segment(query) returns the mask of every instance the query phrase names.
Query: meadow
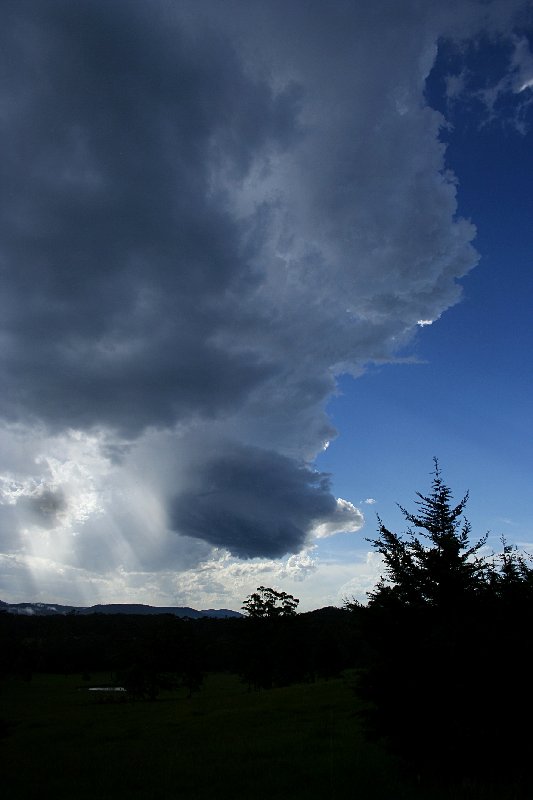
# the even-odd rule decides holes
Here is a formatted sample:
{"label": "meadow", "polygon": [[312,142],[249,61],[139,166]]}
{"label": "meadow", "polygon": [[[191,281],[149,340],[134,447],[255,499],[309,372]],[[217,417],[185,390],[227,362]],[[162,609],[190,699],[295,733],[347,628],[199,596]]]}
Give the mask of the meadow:
{"label": "meadow", "polygon": [[88,686],[107,685],[114,679],[110,673],[80,675],[34,674],[31,680],[8,678],[2,685],[2,795],[8,800],[37,798],[118,800],[122,798],[203,800],[271,798],[321,798],[444,800],[511,800],[519,795],[510,790],[483,788],[467,785],[446,788],[422,783],[416,776],[408,776],[379,742],[368,742],[362,733],[351,672],[338,678],[251,692],[238,677],[230,674],[209,674],[200,690],[189,697],[185,688],[161,693],[155,701],[131,701],[122,693],[88,692]]}

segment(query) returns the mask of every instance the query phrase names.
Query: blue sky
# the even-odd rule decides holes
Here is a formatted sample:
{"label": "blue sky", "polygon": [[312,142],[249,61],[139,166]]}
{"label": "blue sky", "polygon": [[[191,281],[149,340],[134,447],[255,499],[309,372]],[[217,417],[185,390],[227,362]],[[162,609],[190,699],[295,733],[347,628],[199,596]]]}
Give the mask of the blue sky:
{"label": "blue sky", "polygon": [[[489,544],[497,550],[501,536],[533,552],[533,495],[531,489],[532,466],[533,330],[531,311],[533,292],[533,196],[530,185],[533,172],[532,107],[523,110],[524,130],[518,130],[512,119],[524,97],[509,98],[491,121],[484,105],[469,98],[450,107],[445,94],[445,76],[465,59],[441,54],[427,82],[427,100],[450,119],[451,127],[441,135],[447,145],[446,162],[458,179],[458,211],[477,226],[475,246],[481,257],[479,265],[462,280],[463,299],[431,326],[424,326],[403,354],[414,363],[371,367],[361,379],[341,378],[339,396],[332,400],[328,409],[340,435],[317,461],[319,468],[332,472],[337,493],[358,503],[372,497],[377,503],[366,506],[366,534],[371,537],[378,513],[395,530],[405,530],[404,518],[395,503],[412,510],[416,491],[427,492],[430,486],[433,456],[438,458],[446,480],[458,500],[468,489],[470,496],[466,513],[476,537],[490,531]],[[485,60],[481,49],[472,68],[497,64],[508,48],[485,43]],[[342,549],[345,545],[339,537],[329,545]]]}
{"label": "blue sky", "polygon": [[4,114],[0,261],[3,271],[0,365],[0,599],[80,604],[123,602],[239,608],[243,598],[261,584],[292,592],[306,609],[366,596],[380,575],[380,562],[369,546],[378,513],[391,528],[404,528],[397,502],[410,509],[417,491],[429,490],[434,456],[457,497],[470,490],[467,512],[475,537],[489,531],[495,548],[501,535],[533,552],[531,487],[533,120],[533,10],[528,0],[457,0],[294,1],[121,0],[73,5],[67,0],[6,2],[0,11]]}

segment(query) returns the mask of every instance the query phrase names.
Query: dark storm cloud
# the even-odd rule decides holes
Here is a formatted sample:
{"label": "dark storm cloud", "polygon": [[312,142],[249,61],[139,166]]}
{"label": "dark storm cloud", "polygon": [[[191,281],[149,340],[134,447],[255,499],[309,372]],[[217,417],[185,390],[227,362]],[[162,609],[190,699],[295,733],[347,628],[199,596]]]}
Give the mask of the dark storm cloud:
{"label": "dark storm cloud", "polygon": [[[525,5],[519,0],[349,0],[4,0],[0,4],[0,272],[0,423],[0,448],[4,465],[0,480],[0,532],[6,553],[28,561],[44,587],[50,573],[60,588],[63,565],[82,571],[89,590],[109,570],[121,593],[117,570],[126,570],[134,586],[169,567],[174,574],[206,561],[214,545],[245,557],[295,553],[312,537],[361,528],[363,516],[351,504],[333,500],[327,478],[306,467],[335,432],[326,411],[340,374],[360,375],[369,363],[393,361],[423,323],[436,320],[461,297],[460,280],[477,262],[474,225],[458,216],[456,178],[448,171],[440,132],[447,121],[426,103],[425,88],[442,36],[473,36],[489,24],[510,34],[512,8]],[[523,83],[530,78],[522,51],[515,70]],[[57,494],[36,499],[33,491],[42,485]]]}
{"label": "dark storm cloud", "polygon": [[20,511],[27,513],[31,522],[43,528],[54,528],[61,513],[66,510],[67,505],[63,492],[59,489],[53,489],[46,487],[39,487],[39,489],[35,490],[28,496],[23,497],[19,502]]}
{"label": "dark storm cloud", "polygon": [[330,490],[329,475],[313,471],[306,466],[276,453],[255,448],[231,446],[224,453],[209,460],[196,470],[197,488],[186,492],[175,498],[171,508],[171,524],[181,533],[207,541],[216,546],[227,548],[233,554],[244,558],[259,557],[277,557],[301,551],[309,531],[317,521],[330,518],[334,514],[337,503]]}
{"label": "dark storm cloud", "polygon": [[3,3],[0,48],[2,64],[2,209],[0,219],[1,260],[3,284],[2,414],[9,419],[37,418],[58,427],[106,424],[135,433],[148,424],[169,424],[192,413],[213,415],[241,399],[271,368],[257,357],[223,351],[214,341],[225,319],[235,313],[233,297],[253,289],[247,259],[254,249],[254,220],[238,221],[226,210],[224,197],[213,189],[213,176],[224,170],[236,183],[244,179],[253,159],[284,147],[296,136],[296,94],[292,87],[275,95],[265,83],[246,76],[231,45],[205,27],[197,37],[186,31],[164,3],[41,1]]}

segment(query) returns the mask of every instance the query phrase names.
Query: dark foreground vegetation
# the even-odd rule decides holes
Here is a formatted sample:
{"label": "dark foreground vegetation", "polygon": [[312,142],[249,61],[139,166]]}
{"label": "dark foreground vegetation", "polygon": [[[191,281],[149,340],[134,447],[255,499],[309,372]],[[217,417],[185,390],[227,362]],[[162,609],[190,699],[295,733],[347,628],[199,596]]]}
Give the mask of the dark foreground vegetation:
{"label": "dark foreground vegetation", "polygon": [[[399,762],[374,743],[368,742],[362,734],[350,679],[334,679],[251,693],[236,676],[221,674],[207,676],[201,689],[189,699],[186,689],[163,690],[155,702],[130,702],[89,694],[78,676],[40,675],[27,684],[12,680],[4,696],[4,713],[17,723],[2,741],[2,796],[10,800],[51,797],[55,800],[123,800],[233,799],[246,800],[281,798],[291,800],[360,798],[364,800],[476,800],[505,800],[515,795],[473,790],[467,783],[457,791],[432,786],[406,774]],[[103,672],[90,678],[105,685],[112,676]]]}
{"label": "dark foreground vegetation", "polygon": [[[32,618],[0,614],[1,696],[0,723],[3,795],[9,798],[54,797],[231,798],[492,798],[499,800],[533,797],[530,762],[533,697],[529,684],[532,664],[533,570],[517,551],[505,544],[500,556],[484,557],[484,539],[471,543],[469,524],[462,519],[466,498],[455,506],[437,467],[429,496],[419,495],[416,514],[404,511],[410,529],[400,537],[381,524],[374,545],[383,555],[386,573],[365,606],[348,602],[343,609],[330,608],[298,615],[293,597],[262,587],[244,603],[248,619],[180,619],[173,616],[70,615]],[[125,691],[88,691],[121,686]]]}

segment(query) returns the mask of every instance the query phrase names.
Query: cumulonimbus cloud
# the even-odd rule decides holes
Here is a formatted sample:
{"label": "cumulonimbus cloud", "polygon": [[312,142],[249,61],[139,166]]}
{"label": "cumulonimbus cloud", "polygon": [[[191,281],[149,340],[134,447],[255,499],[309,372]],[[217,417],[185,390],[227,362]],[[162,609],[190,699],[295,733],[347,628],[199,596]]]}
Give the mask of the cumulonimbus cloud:
{"label": "cumulonimbus cloud", "polygon": [[[475,264],[474,225],[458,216],[455,178],[446,170],[444,146],[438,136],[445,119],[427,104],[423,91],[442,36],[471,35],[488,26],[510,35],[514,13],[524,3],[420,3],[415,0],[366,2],[211,2],[123,0],[71,4],[68,0],[6,0],[1,8],[0,55],[2,62],[2,206],[0,217],[2,419],[6,443],[16,433],[29,457],[21,459],[10,445],[4,471],[16,484],[44,487],[4,505],[6,553],[29,554],[44,529],[52,553],[54,525],[62,530],[55,551],[77,569],[89,564],[95,575],[121,564],[155,570],[166,558],[178,567],[204,557],[213,545],[243,557],[278,556],[305,548],[314,529],[331,533],[343,515],[326,479],[309,465],[334,432],[325,410],[339,373],[359,374],[369,362],[391,360],[424,321],[435,320],[461,297],[459,281]],[[81,472],[75,480],[36,475],[35,456],[73,446]],[[346,530],[355,530],[362,519],[356,508],[344,509]],[[137,518],[153,522],[135,527],[127,510],[135,485]],[[513,68],[525,76],[530,63],[524,45]],[[76,539],[65,540],[66,520],[75,520]],[[91,503],[82,481],[90,483]]]}

